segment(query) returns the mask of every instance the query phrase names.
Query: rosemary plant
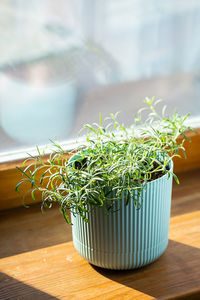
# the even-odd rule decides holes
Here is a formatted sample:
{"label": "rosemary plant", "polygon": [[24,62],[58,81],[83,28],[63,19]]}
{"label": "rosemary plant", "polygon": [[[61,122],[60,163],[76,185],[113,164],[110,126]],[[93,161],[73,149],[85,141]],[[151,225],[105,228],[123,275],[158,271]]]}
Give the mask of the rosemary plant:
{"label": "rosemary plant", "polygon": [[[99,124],[87,124],[83,127],[86,131],[85,140],[82,145],[77,147],[76,151],[66,152],[57,142],[53,142],[54,150],[47,161],[37,146],[39,156],[28,158],[23,164],[22,168],[18,168],[23,177],[17,185],[15,190],[19,191],[20,185],[26,182],[30,182],[31,187],[30,192],[35,201],[35,191],[41,192],[42,202],[42,210],[46,207],[51,207],[54,202],[59,204],[62,213],[68,223],[70,223],[67,212],[69,211],[74,214],[79,214],[87,223],[86,213],[89,207],[98,206],[105,206],[108,211],[116,199],[120,199],[125,192],[127,201],[134,201],[135,206],[139,208],[142,201],[140,195],[142,190],[149,181],[154,180],[165,174],[172,175],[178,184],[178,177],[170,169],[171,160],[176,156],[180,156],[180,151],[185,155],[183,144],[186,138],[185,131],[193,129],[183,124],[189,114],[185,116],[181,116],[175,111],[172,117],[167,116],[165,112],[166,106],[163,107],[162,114],[158,114],[156,107],[160,100],[146,98],[145,103],[145,107],[138,112],[131,127],[125,128],[118,120],[117,115],[111,114],[107,120],[108,124],[103,126],[100,115]],[[148,116],[143,122],[142,115],[143,110],[148,110]],[[183,140],[179,143],[176,139],[182,134]],[[109,206],[104,204],[109,202]]]}

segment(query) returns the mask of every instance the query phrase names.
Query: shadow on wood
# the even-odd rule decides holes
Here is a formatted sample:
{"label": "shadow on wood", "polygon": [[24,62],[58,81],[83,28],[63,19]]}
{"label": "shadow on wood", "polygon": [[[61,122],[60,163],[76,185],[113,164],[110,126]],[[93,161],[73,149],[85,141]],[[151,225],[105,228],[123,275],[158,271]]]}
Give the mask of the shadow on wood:
{"label": "shadow on wood", "polygon": [[0,212],[0,258],[6,257],[18,254],[51,246],[59,244],[65,243],[72,240],[72,230],[71,225],[67,224],[63,217],[56,206],[50,209],[47,209],[45,214],[41,214],[40,204],[36,204],[28,208],[22,207],[11,210],[3,211]]}
{"label": "shadow on wood", "polygon": [[[157,299],[167,299],[162,296],[164,295],[168,295],[168,299],[174,299],[174,295],[176,295],[176,299],[179,299],[179,295],[183,299],[200,299],[199,291],[200,277],[200,249],[193,247],[171,240],[169,240],[169,244],[165,253],[155,262],[145,267],[136,270],[120,271],[108,270],[93,266],[96,271],[107,278],[120,284],[154,297]],[[119,300],[120,294],[116,294],[117,299]],[[119,293],[123,290],[124,289],[119,289]],[[121,297],[123,297],[122,293]]]}
{"label": "shadow on wood", "polygon": [[0,299],[6,300],[9,299],[26,300],[24,299],[33,300],[39,299],[42,300],[53,300],[60,299],[39,290],[22,282],[11,277],[6,274],[0,272]]}

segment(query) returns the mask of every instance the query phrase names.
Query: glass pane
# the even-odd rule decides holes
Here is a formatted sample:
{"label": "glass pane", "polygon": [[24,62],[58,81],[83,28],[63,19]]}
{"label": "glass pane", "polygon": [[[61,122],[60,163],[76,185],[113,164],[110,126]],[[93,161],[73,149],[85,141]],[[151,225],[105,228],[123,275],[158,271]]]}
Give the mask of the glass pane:
{"label": "glass pane", "polygon": [[165,1],[149,0],[59,0],[55,1],[49,0],[1,0],[0,5],[0,124],[0,152],[4,152],[47,143],[49,139],[68,140],[76,137],[82,125],[89,122],[97,121],[100,112],[105,116],[112,112],[121,111],[120,117],[127,125],[131,123],[134,113],[142,106],[143,98],[155,96],[166,100],[170,113],[176,106],[180,113],[191,112],[192,116],[200,115],[200,21],[200,4],[199,0],[187,1],[179,1],[171,0]]}

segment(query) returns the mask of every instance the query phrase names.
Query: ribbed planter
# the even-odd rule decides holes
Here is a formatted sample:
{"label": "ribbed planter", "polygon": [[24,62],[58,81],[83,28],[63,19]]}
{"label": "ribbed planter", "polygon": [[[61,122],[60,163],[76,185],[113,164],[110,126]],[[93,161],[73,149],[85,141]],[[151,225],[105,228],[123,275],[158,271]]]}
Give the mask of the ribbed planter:
{"label": "ribbed planter", "polygon": [[72,222],[73,240],[76,250],[87,260],[92,264],[105,268],[114,269],[132,269],[147,265],[154,261],[162,255],[168,244],[168,238],[170,214],[172,183],[172,176],[165,175],[147,184],[146,187],[142,192],[141,197],[143,199],[141,208],[137,210],[130,198],[129,204],[125,206],[126,198],[125,193],[122,199],[115,201],[115,212],[108,213],[107,215],[102,207],[92,207],[88,214],[89,223],[85,223],[80,216],[72,216]]}

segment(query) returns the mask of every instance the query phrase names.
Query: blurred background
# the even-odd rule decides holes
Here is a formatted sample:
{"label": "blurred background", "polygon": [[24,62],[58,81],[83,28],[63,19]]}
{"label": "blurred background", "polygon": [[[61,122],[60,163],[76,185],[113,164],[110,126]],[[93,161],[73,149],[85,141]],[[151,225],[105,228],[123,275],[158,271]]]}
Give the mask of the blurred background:
{"label": "blurred background", "polygon": [[98,121],[99,112],[105,117],[120,110],[120,119],[127,125],[131,124],[135,113],[143,104],[144,98],[154,96],[165,100],[170,114],[176,106],[181,115],[190,112],[193,117],[200,115],[200,0],[169,0],[163,1],[153,0],[30,0],[0,0],[0,153],[7,153],[36,145],[42,145],[48,143],[50,139],[56,139],[61,142],[76,138],[82,125],[89,122]]}

